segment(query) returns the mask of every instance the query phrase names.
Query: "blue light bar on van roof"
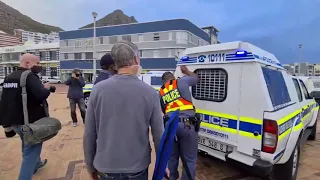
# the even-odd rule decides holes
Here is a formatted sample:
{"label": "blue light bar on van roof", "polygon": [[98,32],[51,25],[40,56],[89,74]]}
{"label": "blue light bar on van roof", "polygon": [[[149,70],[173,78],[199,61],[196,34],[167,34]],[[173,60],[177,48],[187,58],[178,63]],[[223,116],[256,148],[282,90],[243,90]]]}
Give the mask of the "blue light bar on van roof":
{"label": "blue light bar on van roof", "polygon": [[189,59],[189,57],[188,56],[184,56],[179,60],[184,61],[188,61]]}
{"label": "blue light bar on van roof", "polygon": [[247,51],[243,50],[238,50],[235,52],[235,56],[238,57],[246,57],[247,55]]}

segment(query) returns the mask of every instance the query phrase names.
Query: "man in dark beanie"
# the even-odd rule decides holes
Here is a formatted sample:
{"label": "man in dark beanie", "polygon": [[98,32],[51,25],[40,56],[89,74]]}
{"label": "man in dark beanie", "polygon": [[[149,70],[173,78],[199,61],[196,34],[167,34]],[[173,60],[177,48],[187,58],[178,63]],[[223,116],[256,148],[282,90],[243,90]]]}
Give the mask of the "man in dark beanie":
{"label": "man in dark beanie", "polygon": [[71,113],[71,117],[73,122],[73,126],[76,128],[78,120],[77,122],[76,108],[76,104],[79,107],[82,119],[83,119],[83,124],[85,120],[85,104],[84,100],[83,87],[85,86],[85,82],[81,72],[80,69],[76,68],[75,70],[74,68],[72,75],[65,83],[65,84],[69,86],[67,97],[69,98]]}
{"label": "man in dark beanie", "polygon": [[94,83],[95,84],[103,80],[109,79],[108,78],[117,73],[114,61],[110,53],[107,53],[102,57],[100,61],[100,65],[102,70],[101,70],[99,75]]}

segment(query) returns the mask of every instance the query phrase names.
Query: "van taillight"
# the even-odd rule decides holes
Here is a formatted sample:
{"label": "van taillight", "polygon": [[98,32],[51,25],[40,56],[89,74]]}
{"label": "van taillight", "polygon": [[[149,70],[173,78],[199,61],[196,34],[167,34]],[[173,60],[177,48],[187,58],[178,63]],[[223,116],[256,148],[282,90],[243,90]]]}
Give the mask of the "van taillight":
{"label": "van taillight", "polygon": [[262,147],[262,151],[268,153],[273,153],[276,151],[278,139],[278,127],[277,122],[272,120],[264,119],[263,122],[263,138]]}

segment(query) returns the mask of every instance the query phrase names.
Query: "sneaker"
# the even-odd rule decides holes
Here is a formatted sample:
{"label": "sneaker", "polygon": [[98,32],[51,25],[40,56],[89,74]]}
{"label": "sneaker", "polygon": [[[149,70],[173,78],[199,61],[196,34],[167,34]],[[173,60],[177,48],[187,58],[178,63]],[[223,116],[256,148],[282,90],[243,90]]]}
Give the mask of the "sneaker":
{"label": "sneaker", "polygon": [[77,123],[72,123],[73,128],[74,127],[77,127]]}
{"label": "sneaker", "polygon": [[34,175],[38,170],[39,169],[43,167],[47,164],[47,159],[42,160],[39,164],[37,164],[36,170],[35,168]]}

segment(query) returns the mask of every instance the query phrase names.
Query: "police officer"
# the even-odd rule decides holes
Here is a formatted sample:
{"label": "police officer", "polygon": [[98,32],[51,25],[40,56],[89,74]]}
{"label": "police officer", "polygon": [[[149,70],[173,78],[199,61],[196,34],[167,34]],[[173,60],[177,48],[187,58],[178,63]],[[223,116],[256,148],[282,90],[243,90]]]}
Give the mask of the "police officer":
{"label": "police officer", "polygon": [[8,75],[5,79],[3,85],[3,89],[1,97],[0,106],[0,112],[1,116],[0,121],[0,125],[7,127],[12,126],[15,132],[21,137],[22,143],[22,163],[20,171],[19,180],[31,180],[33,175],[38,169],[42,167],[47,163],[46,159],[41,162],[40,156],[42,148],[42,143],[37,144],[33,145],[27,145],[23,144],[22,124],[24,126],[24,121],[22,101],[22,95],[21,97],[22,89],[20,86],[20,78],[22,73],[28,69],[34,72],[28,76],[26,81],[27,99],[27,105],[29,117],[29,122],[32,123],[42,118],[47,116],[45,110],[44,105],[50,93],[54,91],[52,87],[48,84],[43,85],[37,74],[41,71],[42,67],[40,65],[39,59],[37,56],[30,54],[23,54],[20,59],[20,65],[17,70]]}
{"label": "police officer", "polygon": [[100,65],[102,70],[101,70],[99,75],[94,83],[95,84],[103,80],[105,80],[112,76],[113,75],[117,73],[114,61],[110,53],[107,53],[102,57],[100,61]]}
{"label": "police officer", "polygon": [[172,72],[166,72],[162,75],[162,79],[164,84],[160,89],[161,102],[163,113],[165,114],[164,121],[168,120],[171,114],[177,110],[180,110],[180,115],[179,122],[176,134],[176,140],[173,145],[172,153],[169,159],[168,166],[170,173],[170,180],[175,180],[179,178],[178,167],[179,161],[179,157],[181,157],[184,163],[185,169],[188,167],[189,171],[183,171],[182,180],[186,180],[195,179],[195,172],[197,155],[198,147],[198,140],[199,120],[196,116],[195,109],[193,105],[190,92],[189,87],[197,84],[199,80],[198,75],[188,70],[187,66],[181,66],[181,72],[187,76],[185,76],[176,80]]}

